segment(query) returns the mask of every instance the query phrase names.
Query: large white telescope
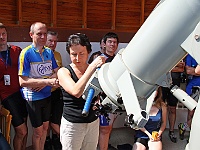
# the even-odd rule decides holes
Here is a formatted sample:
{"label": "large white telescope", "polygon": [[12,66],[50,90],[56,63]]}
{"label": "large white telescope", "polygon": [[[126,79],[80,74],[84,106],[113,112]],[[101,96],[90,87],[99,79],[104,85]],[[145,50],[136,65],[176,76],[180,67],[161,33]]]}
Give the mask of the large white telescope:
{"label": "large white telescope", "polygon": [[[192,50],[192,43],[197,42],[194,38],[195,31],[200,19],[200,0],[166,0],[160,2],[147,19],[132,39],[125,49],[120,51],[116,56],[111,63],[103,65],[99,71],[98,76],[99,84],[110,100],[116,105],[122,107],[124,106],[128,115],[133,113],[135,122],[138,126],[145,124],[145,116],[147,120],[149,115],[140,110],[145,109],[148,113],[149,108],[143,108],[146,106],[143,105],[150,96],[157,86],[157,85],[166,86],[170,88],[170,84],[167,79],[166,73],[172,69],[187,53],[189,53],[196,58],[197,62],[200,62],[200,58],[193,55],[193,51],[198,51],[198,49]],[[185,95],[181,99],[189,109],[193,110],[196,105],[196,103],[184,92],[177,88],[173,88],[172,92],[174,92],[175,96],[180,95]],[[117,101],[121,97],[123,101],[123,106]],[[139,124],[140,120],[144,118],[144,123]]]}
{"label": "large white telescope", "polygon": [[[148,114],[151,106],[154,93],[158,85],[170,88],[172,93],[187,107],[191,110],[195,108],[197,104],[194,100],[183,91],[176,86],[171,86],[167,79],[166,73],[170,71],[187,53],[194,57],[200,65],[200,27],[199,23],[200,19],[200,0],[162,0],[156,7],[132,39],[125,49],[119,51],[118,53],[111,63],[105,64],[102,66],[98,72],[98,81],[101,88],[106,94],[107,98],[102,103],[104,104],[109,103],[113,105],[113,109],[121,108],[126,110],[129,120],[132,124],[132,127],[143,127],[148,120]],[[198,133],[200,133],[200,121],[196,121],[200,114],[200,110],[196,110],[193,120],[190,141],[186,149],[196,150],[196,147],[200,147],[200,143],[198,140]]]}

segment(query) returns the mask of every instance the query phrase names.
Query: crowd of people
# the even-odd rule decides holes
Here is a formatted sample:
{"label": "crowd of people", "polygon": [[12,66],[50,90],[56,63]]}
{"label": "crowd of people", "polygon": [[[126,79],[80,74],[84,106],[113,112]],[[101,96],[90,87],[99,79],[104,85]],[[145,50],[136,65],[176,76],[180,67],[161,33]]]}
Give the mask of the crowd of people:
{"label": "crowd of people", "polygon": [[[53,31],[48,31],[47,26],[41,22],[36,22],[31,25],[29,34],[32,40],[32,44],[23,49],[17,46],[9,45],[7,39],[7,33],[6,26],[0,23],[0,95],[1,103],[5,108],[9,110],[12,116],[12,124],[15,130],[13,145],[14,150],[25,150],[27,141],[28,130],[27,123],[28,115],[33,129],[32,138],[32,145],[34,150],[62,150],[96,150],[98,145],[99,150],[108,150],[109,144],[109,140],[113,125],[117,115],[110,113],[106,117],[102,115],[97,116],[95,105],[101,101],[100,97],[106,97],[105,93],[101,93],[96,97],[92,101],[88,116],[83,117],[82,112],[85,102],[82,96],[87,83],[97,68],[101,67],[104,63],[108,63],[112,61],[118,48],[119,38],[116,33],[110,32],[104,35],[100,41],[100,50],[92,54],[92,49],[90,39],[84,33],[74,33],[69,36],[66,43],[66,50],[70,57],[71,63],[64,68],[62,64],[62,58],[60,54],[56,49],[58,38],[58,33]],[[133,150],[153,149],[162,150],[162,134],[166,128],[167,116],[169,121],[169,137],[172,142],[177,143],[177,138],[174,132],[174,128],[176,119],[176,109],[178,101],[170,92],[169,88],[158,87],[150,113],[149,120],[143,129],[136,130],[135,138],[135,142],[133,146]],[[181,75],[185,70],[188,76],[186,90],[187,94],[191,96],[199,90],[200,82],[199,65],[189,54],[185,60],[180,62],[171,70],[172,84],[180,86],[181,80]],[[180,139],[183,141],[185,130],[190,127],[194,111],[188,111],[187,121],[178,125]],[[157,137],[153,137],[153,132],[157,132]],[[6,144],[5,139],[1,140]]]}

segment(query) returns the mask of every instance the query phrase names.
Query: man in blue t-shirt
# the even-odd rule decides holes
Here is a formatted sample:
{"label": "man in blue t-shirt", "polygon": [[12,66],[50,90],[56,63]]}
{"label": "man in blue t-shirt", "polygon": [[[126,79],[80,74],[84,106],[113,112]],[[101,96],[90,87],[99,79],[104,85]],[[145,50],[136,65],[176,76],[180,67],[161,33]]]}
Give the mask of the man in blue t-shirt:
{"label": "man in blue t-shirt", "polygon": [[[197,66],[198,65],[194,58],[190,55],[188,54],[186,58],[186,72],[188,76],[188,81],[186,87],[186,93],[191,96],[192,94],[192,88],[196,86],[200,86],[200,75],[195,73],[195,69]],[[187,122],[183,123],[181,123],[178,125],[179,131],[179,135],[181,140],[185,139],[184,138],[184,134],[187,127],[191,127],[192,117],[193,119],[194,110],[190,111],[189,109],[188,111]]]}
{"label": "man in blue t-shirt", "polygon": [[46,25],[40,22],[35,22],[37,23],[32,24],[30,30],[30,36],[32,39],[32,44],[22,50],[19,59],[19,68],[18,72],[20,85],[22,88],[22,94],[23,98],[27,101],[26,106],[27,104],[27,109],[31,123],[33,127],[33,134],[32,141],[33,149],[41,150],[44,149],[44,144],[46,137],[47,131],[49,124],[51,104],[51,87],[58,86],[58,81],[56,77],[57,69],[58,71],[58,66],[55,60],[53,52],[48,48],[44,46],[47,40],[47,29]]}

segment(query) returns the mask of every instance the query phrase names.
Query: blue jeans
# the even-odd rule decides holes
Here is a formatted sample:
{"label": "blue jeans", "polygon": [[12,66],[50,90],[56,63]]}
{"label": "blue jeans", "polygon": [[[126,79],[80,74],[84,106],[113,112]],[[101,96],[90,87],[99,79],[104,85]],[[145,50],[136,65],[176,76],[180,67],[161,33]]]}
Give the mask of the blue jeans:
{"label": "blue jeans", "polygon": [[11,150],[11,148],[7,141],[6,140],[2,133],[0,133],[0,150]]}

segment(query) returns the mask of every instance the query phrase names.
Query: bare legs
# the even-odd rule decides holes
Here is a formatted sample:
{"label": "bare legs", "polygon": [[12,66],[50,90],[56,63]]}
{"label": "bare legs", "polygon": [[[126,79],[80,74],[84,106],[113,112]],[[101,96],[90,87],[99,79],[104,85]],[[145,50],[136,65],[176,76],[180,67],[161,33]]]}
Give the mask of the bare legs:
{"label": "bare legs", "polygon": [[187,120],[187,124],[190,129],[191,127],[192,120],[194,113],[195,110],[190,111],[189,109],[188,111]]}
{"label": "bare legs", "polygon": [[108,146],[110,134],[112,130],[112,125],[108,125],[110,126],[100,126],[99,129],[100,129],[99,136],[99,149],[102,150],[108,150]]}
{"label": "bare legs", "polygon": [[54,129],[52,130],[53,134],[57,134],[59,137],[60,133],[60,125],[52,123],[50,123],[51,129]]}
{"label": "bare legs", "polygon": [[24,150],[26,149],[27,135],[29,134],[27,134],[28,132],[27,125],[28,124],[24,123],[20,125],[19,126],[14,128],[15,130],[15,135],[13,141],[13,146],[15,150]]}
{"label": "bare legs", "polygon": [[176,107],[174,106],[168,106],[168,113],[169,127],[169,134],[168,134],[171,141],[175,143],[177,142],[177,138],[175,134],[174,133],[174,127],[176,119]]}
{"label": "bare legs", "polygon": [[42,150],[44,149],[44,145],[46,137],[49,124],[49,121],[45,122],[43,122],[43,125],[39,126],[41,127],[33,128],[33,138],[32,136],[33,148],[35,150]]}
{"label": "bare legs", "polygon": [[170,131],[174,131],[174,127],[176,119],[176,107],[172,106],[168,106],[168,115],[169,125],[169,129]]}

